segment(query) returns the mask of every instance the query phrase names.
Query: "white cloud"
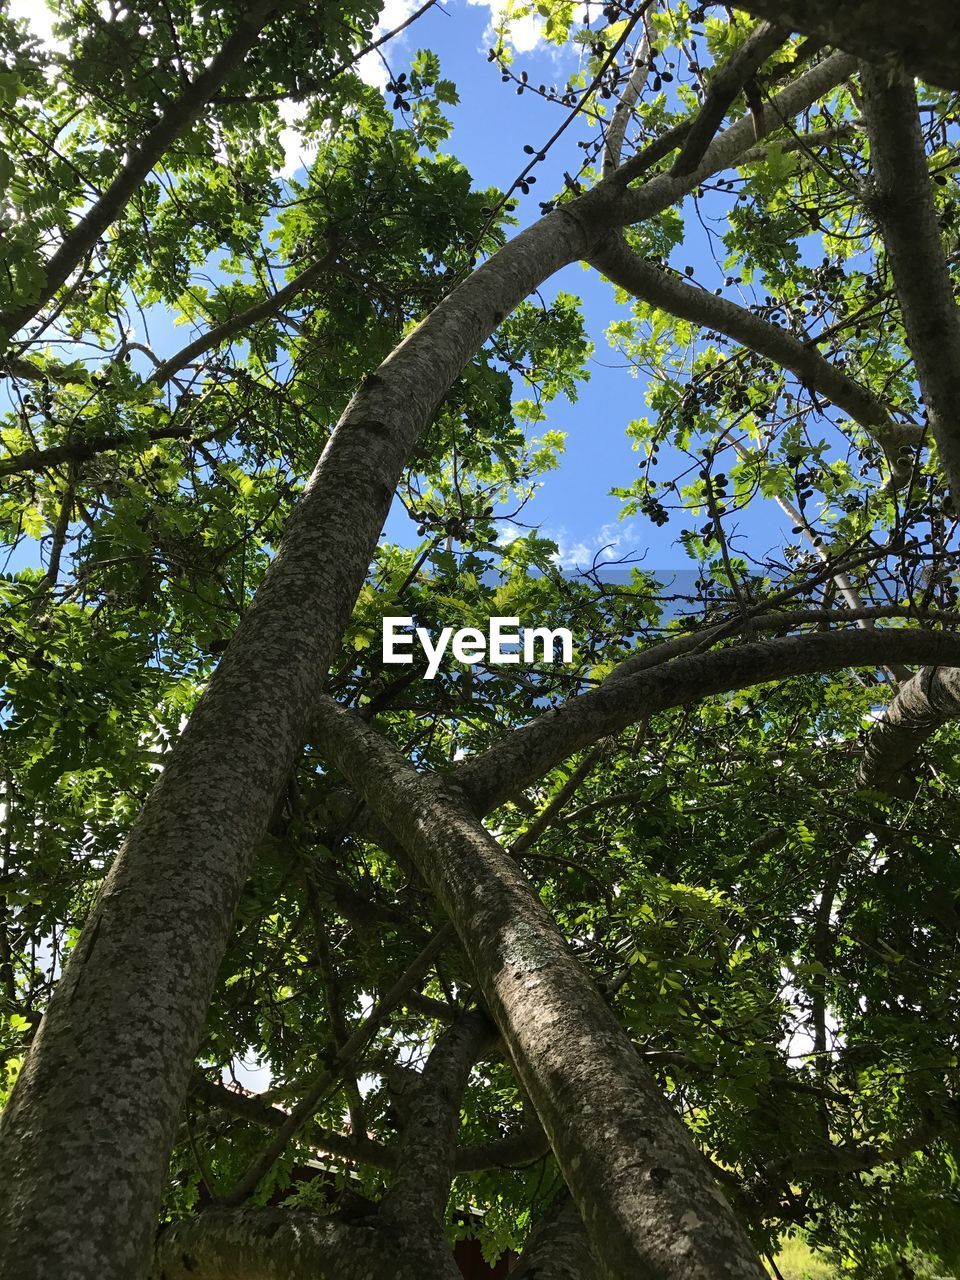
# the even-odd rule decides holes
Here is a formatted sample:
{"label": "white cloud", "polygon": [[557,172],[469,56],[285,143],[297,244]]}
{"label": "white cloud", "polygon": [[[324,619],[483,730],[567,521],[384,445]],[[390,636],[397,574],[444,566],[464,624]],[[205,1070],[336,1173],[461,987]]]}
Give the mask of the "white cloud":
{"label": "white cloud", "polygon": [[[385,0],[384,6],[377,24],[373,32],[373,40],[398,26],[408,18],[417,6],[417,0]],[[359,60],[356,69],[361,79],[380,90],[384,90],[389,77],[383,60],[377,51],[372,51]],[[397,46],[392,41],[383,49],[386,51]],[[405,38],[405,32],[397,37],[397,43],[402,43]]]}
{"label": "white cloud", "polygon": [[[286,127],[281,130],[280,139],[284,154],[281,175],[288,178],[310,162],[316,150],[316,143],[305,144],[297,127],[305,106],[288,100],[279,102],[279,110]],[[374,40],[398,26],[409,17],[417,6],[417,0],[385,0],[384,6],[370,39]],[[378,50],[364,55],[353,68],[363,81],[383,92],[389,79],[387,68]],[[384,51],[397,48],[406,38],[405,31],[384,47]]]}
{"label": "white cloud", "polygon": [[571,542],[564,527],[558,530],[544,530],[542,535],[557,543],[558,550],[553,559],[561,569],[590,569],[595,561],[601,565],[635,553],[637,549],[634,540],[634,526],[607,523],[591,538],[580,538]]}
{"label": "white cloud", "polygon": [[[537,15],[531,14],[511,21],[507,34],[508,41],[518,53],[528,53],[543,42],[543,22]],[[502,19],[507,6],[500,0],[467,0],[471,5],[482,5],[489,10],[490,18],[484,38],[487,43],[491,43],[495,37],[495,31]]]}

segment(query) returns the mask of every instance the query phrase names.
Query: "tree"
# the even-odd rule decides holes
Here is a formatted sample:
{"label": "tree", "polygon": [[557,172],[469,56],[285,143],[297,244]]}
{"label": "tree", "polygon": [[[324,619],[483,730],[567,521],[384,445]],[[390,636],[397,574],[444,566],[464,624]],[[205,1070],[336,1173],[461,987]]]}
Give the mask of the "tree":
{"label": "tree", "polygon": [[[4,518],[12,536],[42,539],[45,563],[6,576],[2,986],[11,1088],[0,1126],[4,1276],[456,1275],[447,1236],[482,1222],[489,1250],[529,1239],[519,1275],[760,1277],[782,1234],[798,1228],[868,1276],[888,1266],[955,1265],[957,828],[955,495],[960,485],[954,102],[948,93],[871,64],[775,25],[657,5],[609,6],[585,36],[567,6],[540,7],[549,38],[583,43],[589,71],[553,91],[561,126],[505,192],[473,190],[463,166],[441,153],[457,91],[425,50],[380,93],[356,74],[364,52],[388,43],[373,7],[129,5],[106,13],[65,2],[54,56],[4,17],[3,199]],[[586,261],[634,304],[609,337],[649,381],[650,418],[631,423],[641,475],[619,488],[627,513],[677,525],[697,573],[688,606],[639,566],[622,585],[563,577],[543,537],[497,538],[497,524],[559,459],[558,434],[532,435],[550,399],[575,396],[590,347],[573,297],[530,301],[561,267]],[[402,613],[429,627],[502,615],[571,627],[581,639],[575,666],[388,668],[378,648],[381,617]],[[691,210],[723,217],[724,284],[715,291],[668,264]],[[575,120],[584,153],[539,219],[509,234],[517,203]],[[770,498],[790,516],[791,538],[765,561],[747,558],[734,538],[737,512]],[[303,180],[281,180],[281,130],[294,103],[315,156]],[[223,1085],[222,1072],[251,1046],[270,1063],[272,1087],[259,1098]],[[171,313],[197,330],[180,350],[136,337]],[[408,549],[380,537],[395,499],[417,522],[419,545]],[[503,29],[491,58],[526,93]],[[337,1173],[300,1179],[319,1151]]]}

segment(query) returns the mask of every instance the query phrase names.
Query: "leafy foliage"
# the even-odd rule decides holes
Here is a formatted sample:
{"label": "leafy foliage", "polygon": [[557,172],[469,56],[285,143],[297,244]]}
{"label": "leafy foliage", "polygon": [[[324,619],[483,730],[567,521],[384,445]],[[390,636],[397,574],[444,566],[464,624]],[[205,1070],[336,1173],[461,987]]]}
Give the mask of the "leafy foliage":
{"label": "leafy foliage", "polygon": [[[434,53],[420,49],[382,95],[355,72],[379,15],[363,0],[345,6],[287,5],[226,87],[168,149],[42,319],[5,337],[0,522],[13,556],[2,576],[2,940],[0,996],[6,1094],[106,870],[270,562],[295,502],[353,390],[508,230],[511,208],[443,151],[457,94]],[[512,796],[489,820],[616,1011],[768,1255],[797,1234],[858,1278],[960,1269],[957,1205],[960,875],[957,728],[941,732],[903,797],[857,785],[861,740],[891,693],[887,676],[846,672],[767,685],[655,716]],[[328,690],[371,720],[424,769],[447,770],[572,695],[596,686],[625,654],[721,625],[736,639],[763,605],[831,610],[837,589],[820,558],[846,559],[861,603],[903,619],[956,622],[955,532],[942,507],[937,457],[925,441],[905,489],[893,490],[876,440],[797,377],[728,337],[638,300],[607,336],[644,380],[648,415],[627,425],[641,474],[610,477],[628,515],[672,528],[694,566],[679,588],[635,567],[610,578],[560,572],[555,546],[519,519],[546,473],[563,463],[563,403],[576,400],[592,350],[576,297],[566,293],[520,306],[465,369],[434,417],[394,499],[409,536],[379,543]],[[264,1102],[292,1106],[441,922],[407,866],[382,849],[309,741],[272,821],[222,966],[196,1070],[210,1084],[252,1059],[270,1071]],[[632,248],[689,281],[683,257],[699,216],[715,225],[716,270],[700,283],[803,339],[883,401],[897,423],[920,423],[923,409],[881,242],[860,197],[870,161],[852,84],[810,110],[800,147],[787,131],[629,235]],[[10,314],[39,293],[50,248],[116,174],[130,145],[220,48],[240,5],[59,6],[63,56],[42,49],[10,15],[0,16],[0,312]],[[348,1193],[379,1197],[387,1175],[323,1147],[350,1120],[390,1152],[397,1143],[391,1071],[422,1062],[443,1018],[476,998],[468,960],[451,947],[415,998],[380,1028],[259,1186],[256,1199],[330,1210]],[[407,614],[432,631],[508,616],[574,631],[573,666],[444,666],[436,679],[381,661],[381,620]],[[637,151],[697,109],[711,68],[743,39],[742,20],[699,15],[682,1],[652,14],[653,71],[631,114]],[[264,1127],[193,1094],[170,1170],[166,1213],[186,1215],[228,1191],[266,1141]],[[488,1257],[517,1246],[560,1182],[551,1157],[457,1176],[450,1202],[450,1235],[479,1235]],[[577,29],[571,4],[536,5],[548,41],[587,50],[584,73],[543,96],[580,110],[594,131],[573,184],[589,181],[627,58],[602,71],[631,14],[614,3],[595,26]],[[493,1142],[524,1127],[529,1109],[507,1065],[492,1059],[476,1067],[462,1106],[460,1146]],[[952,243],[958,218],[955,103],[943,92],[923,89],[924,127],[942,227]],[[735,522],[769,500],[794,513],[786,543],[770,552],[735,539]],[[307,169],[283,175],[287,100],[298,104]],[[505,79],[518,75],[509,24],[534,12],[514,6],[492,51]],[[765,66],[771,85],[800,57],[794,41]],[[530,843],[523,836],[544,813],[552,818]],[[320,1152],[329,1177],[307,1177]]]}

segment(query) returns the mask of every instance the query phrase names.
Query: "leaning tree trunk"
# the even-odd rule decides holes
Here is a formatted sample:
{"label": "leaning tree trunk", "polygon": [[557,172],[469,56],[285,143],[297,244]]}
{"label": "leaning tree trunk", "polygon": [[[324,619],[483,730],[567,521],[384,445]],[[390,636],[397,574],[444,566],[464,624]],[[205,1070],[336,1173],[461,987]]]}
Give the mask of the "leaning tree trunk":
{"label": "leaning tree trunk", "polygon": [[541,281],[583,254],[587,246],[580,220],[558,210],[519,236],[448,298],[361,388],[328,443],[271,568],[113,866],[62,977],[0,1123],[0,1275],[19,1280],[69,1274],[74,1280],[125,1280],[146,1270],[166,1166],[210,997],[245,879],[277,796],[288,778],[366,571],[407,455],[453,379],[491,331]]}

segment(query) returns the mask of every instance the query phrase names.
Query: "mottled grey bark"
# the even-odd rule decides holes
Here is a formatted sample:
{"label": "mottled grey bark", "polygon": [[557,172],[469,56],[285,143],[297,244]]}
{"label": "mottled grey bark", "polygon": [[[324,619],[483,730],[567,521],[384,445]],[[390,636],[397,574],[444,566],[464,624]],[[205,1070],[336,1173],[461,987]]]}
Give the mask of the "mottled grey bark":
{"label": "mottled grey bark", "polygon": [[869,732],[859,773],[860,784],[880,789],[895,788],[904,771],[930,736],[951,719],[960,716],[960,669],[953,667],[925,667],[901,686],[893,700]]}
{"label": "mottled grey bark", "polygon": [[375,1215],[362,1224],[349,1224],[305,1210],[252,1208],[209,1210],[196,1219],[167,1226],[159,1234],[150,1280],[375,1280],[459,1280],[459,1272],[444,1238],[416,1233],[416,1223],[409,1224],[413,1237],[380,1223]]}
{"label": "mottled grey bark", "polygon": [[957,19],[956,0],[792,0],[736,0],[737,7],[801,33],[820,37],[826,43],[874,61],[885,62],[892,67],[904,67],[913,74],[945,88],[960,89],[960,24]]}
{"label": "mottled grey bark", "polygon": [[[713,173],[731,166],[756,143],[757,123],[747,115],[730,126],[712,142],[693,171],[676,177],[669,173],[656,174],[641,186],[625,193],[623,215],[616,222],[620,225],[650,217],[694,189]],[[856,68],[856,60],[849,55],[835,53],[785,87],[765,105],[760,123],[764,133],[772,133],[846,79]],[[626,185],[642,174],[649,161],[642,151],[621,165],[611,177],[610,182]]]}
{"label": "mottled grey bark", "polygon": [[903,628],[893,630],[825,632],[745,643],[704,654],[689,654],[618,679],[608,678],[603,685],[538,716],[479,755],[457,766],[456,782],[466,792],[478,812],[485,813],[531,783],[568,756],[644,717],[674,707],[688,705],[705,697],[776,680],[857,666],[887,666],[896,662],[953,666],[960,662],[960,636]]}
{"label": "mottled grey bark", "polygon": [[759,1280],[766,1275],[704,1161],[639,1060],[632,1043],[574,957],[515,862],[471,814],[465,798],[440,777],[421,775],[384,739],[353,714],[324,699],[315,726],[315,740],[328,760],[354,781],[370,808],[406,849],[424,880],[438,897],[460,937],[525,1090],[536,1109],[607,1276],[643,1275],[651,1280]]}
{"label": "mottled grey bark", "polygon": [[532,1230],[516,1268],[511,1273],[511,1280],[600,1280],[600,1270],[586,1234],[580,1214],[568,1193],[564,1190],[554,1200]]}
{"label": "mottled grey bark", "polygon": [[431,1052],[422,1075],[407,1076],[402,1101],[403,1128],[395,1176],[380,1206],[383,1222],[402,1228],[405,1223],[416,1222],[442,1238],[447,1200],[456,1163],[456,1142],[462,1100],[471,1068],[484,1050],[496,1041],[496,1029],[484,1013],[473,1010],[445,1030]]}
{"label": "mottled grey bark", "polygon": [[[861,70],[863,116],[869,137],[873,187],[865,201],[882,237],[917,374],[946,481],[954,502],[960,502],[960,312],[955,301],[949,267],[945,258],[913,83],[885,69],[864,64]],[[954,9],[954,27],[960,31],[960,22]]]}
{"label": "mottled grey bark", "polygon": [[700,162],[708,146],[721,125],[729,107],[742,91],[746,82],[757,72],[764,61],[775,52],[788,36],[786,30],[779,25],[762,23],[709,79],[708,91],[696,120],[686,137],[671,169],[672,176],[676,177],[692,172]]}
{"label": "mottled grey bark", "polygon": [[44,281],[37,296],[18,308],[0,315],[0,346],[32,319],[66,281],[84,258],[95,246],[101,235],[120,215],[132,196],[178,136],[191,126],[218,91],[230,80],[256,42],[262,29],[278,6],[277,0],[257,0],[243,10],[236,29],[228,38],[219,52],[179,97],[167,104],[155,125],[147,132],[103,193],[91,206],[44,264]]}
{"label": "mottled grey bark", "polygon": [[[375,1228],[347,1224],[305,1210],[253,1208],[208,1211],[198,1218],[168,1226],[159,1232],[150,1280],[299,1280],[309,1276],[317,1280],[365,1280],[394,1274],[377,1265],[384,1243]],[[68,1268],[58,1275],[73,1275]]]}
{"label": "mottled grey bark", "polygon": [[885,452],[895,481],[901,485],[908,480],[911,472],[909,446],[920,443],[923,428],[893,422],[885,405],[874,393],[825,359],[812,342],[801,341],[788,331],[766,321],[740,305],[689,284],[673,274],[632,252],[621,234],[611,233],[590,256],[590,262],[616,285],[671,314],[723,333],[792,373],[801,382],[839,406],[877,440]]}

